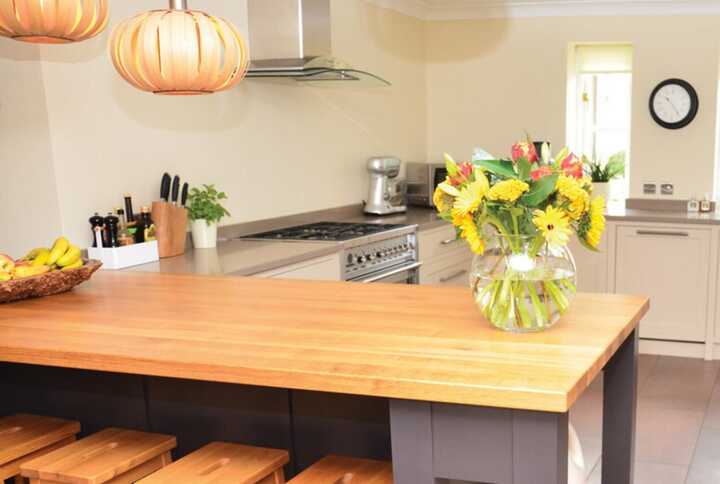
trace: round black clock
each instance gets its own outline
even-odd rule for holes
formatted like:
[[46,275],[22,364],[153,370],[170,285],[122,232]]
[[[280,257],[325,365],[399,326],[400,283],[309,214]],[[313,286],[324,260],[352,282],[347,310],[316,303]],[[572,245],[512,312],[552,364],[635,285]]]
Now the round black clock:
[[679,129],[688,125],[693,121],[697,114],[699,109],[699,99],[696,91],[692,85],[686,81],[679,79],[669,79],[660,83],[653,91],[650,97],[649,107],[653,119],[661,126],[668,129]]

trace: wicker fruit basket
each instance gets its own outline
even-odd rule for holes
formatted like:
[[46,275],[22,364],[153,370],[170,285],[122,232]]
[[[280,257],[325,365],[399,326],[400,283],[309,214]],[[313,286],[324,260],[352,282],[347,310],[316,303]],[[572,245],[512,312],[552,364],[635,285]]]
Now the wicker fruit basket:
[[16,279],[5,282],[0,282],[0,303],[7,303],[32,298],[48,296],[58,294],[69,291],[76,286],[90,279],[93,274],[102,266],[102,262],[95,260],[88,260],[83,267],[66,271],[55,271],[23,279]]

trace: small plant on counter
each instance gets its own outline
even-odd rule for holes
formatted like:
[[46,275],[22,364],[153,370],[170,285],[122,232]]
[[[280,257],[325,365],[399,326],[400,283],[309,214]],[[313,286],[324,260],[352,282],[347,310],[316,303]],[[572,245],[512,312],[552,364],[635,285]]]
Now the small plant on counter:
[[229,211],[220,203],[228,198],[225,192],[219,191],[212,185],[202,185],[202,189],[194,187],[190,190],[188,198],[188,216],[192,222],[191,229],[192,229],[193,243],[195,248],[212,248],[216,247],[217,239],[217,226],[219,221],[224,217],[230,215]]
[[565,148],[553,158],[548,145],[543,145],[541,154],[537,153],[530,139],[513,145],[511,158],[505,159],[476,159],[471,162],[457,163],[446,154],[447,180],[438,186],[434,196],[434,202],[442,218],[456,226],[458,237],[465,240],[476,255],[471,274],[471,284],[476,302],[485,316],[498,328],[517,332],[538,331],[554,324],[567,310],[576,291],[575,263],[567,247],[573,231],[585,247],[596,251],[605,228],[605,200],[601,197],[592,198],[592,180],[584,174],[582,160]]
[[218,191],[214,185],[203,185],[201,189],[194,187],[190,190],[188,197],[188,215],[191,221],[204,220],[208,224],[219,222],[223,217],[231,215],[220,202],[228,198],[225,192]]
[[603,163],[598,160],[590,160],[583,155],[583,162],[586,172],[590,176],[593,183],[607,183],[615,179],[625,176],[626,156],[624,150],[609,157],[607,163]]

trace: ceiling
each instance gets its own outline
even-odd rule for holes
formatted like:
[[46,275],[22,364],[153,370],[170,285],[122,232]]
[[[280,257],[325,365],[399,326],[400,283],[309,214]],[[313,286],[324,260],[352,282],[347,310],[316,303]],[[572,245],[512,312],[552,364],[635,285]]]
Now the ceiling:
[[720,14],[720,0],[371,0],[378,4],[399,10],[417,17],[434,20],[477,18],[512,17],[557,16],[644,15],[693,15]]

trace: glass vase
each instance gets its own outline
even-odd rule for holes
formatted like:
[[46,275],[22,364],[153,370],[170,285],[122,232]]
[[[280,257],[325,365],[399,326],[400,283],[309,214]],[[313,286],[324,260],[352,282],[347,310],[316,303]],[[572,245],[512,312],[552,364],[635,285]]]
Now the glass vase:
[[496,327],[502,330],[514,332],[535,332],[547,329],[554,325],[568,309],[576,292],[576,265],[568,247],[552,247],[534,237],[493,235],[484,254],[475,256],[471,270],[470,281],[476,303],[486,318]]

